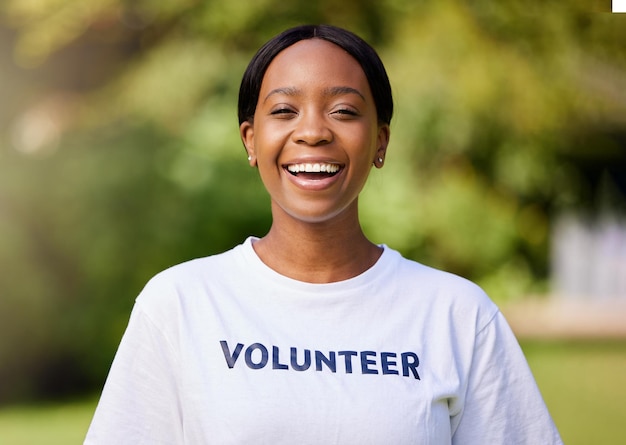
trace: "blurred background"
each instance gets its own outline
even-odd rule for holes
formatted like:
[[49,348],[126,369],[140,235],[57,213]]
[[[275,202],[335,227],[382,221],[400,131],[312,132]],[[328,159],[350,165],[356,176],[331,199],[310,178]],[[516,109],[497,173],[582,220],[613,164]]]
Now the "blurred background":
[[[397,103],[386,167],[373,173],[360,201],[364,229],[373,241],[398,249],[408,257],[477,281],[505,311],[515,329],[566,443],[616,443],[626,438],[619,426],[625,416],[626,334],[626,15],[612,14],[610,2],[571,1],[349,0],[248,0],[2,0],[0,16],[0,443],[77,443],[81,441],[137,294],[152,275],[173,264],[229,249],[251,234],[262,236],[270,225],[269,200],[239,141],[236,107],[239,82],[248,61],[261,44],[287,27],[304,23],[327,23],[350,28],[376,47],[387,67]],[[33,419],[45,431],[42,442],[32,436]]]

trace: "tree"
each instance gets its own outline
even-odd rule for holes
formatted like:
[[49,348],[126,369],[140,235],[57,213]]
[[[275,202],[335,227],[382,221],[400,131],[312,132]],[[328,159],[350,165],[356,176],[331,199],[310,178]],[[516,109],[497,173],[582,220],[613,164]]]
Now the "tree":
[[100,386],[137,293],[152,274],[174,263],[228,249],[249,234],[262,235],[271,221],[266,196],[254,171],[248,168],[236,125],[237,88],[246,63],[259,45],[285,27],[305,22],[326,22],[350,28],[375,45],[389,69],[397,105],[386,168],[374,172],[361,201],[365,229],[375,241],[386,243],[413,258],[478,280],[497,299],[539,291],[547,276],[548,237],[552,215],[568,207],[594,209],[600,176],[623,186],[626,89],[625,27],[617,16],[589,11],[585,1],[545,2],[530,6],[527,2],[371,0],[365,1],[219,1],[10,0],[0,5],[0,62],[3,69],[0,112],[0,261],[5,271],[0,278],[0,377],[6,382],[0,400]]

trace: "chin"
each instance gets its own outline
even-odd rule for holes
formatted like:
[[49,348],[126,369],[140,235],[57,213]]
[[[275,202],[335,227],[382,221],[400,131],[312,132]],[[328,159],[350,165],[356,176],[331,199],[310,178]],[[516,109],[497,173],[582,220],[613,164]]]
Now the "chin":
[[345,220],[351,213],[348,208],[336,209],[319,209],[316,211],[310,208],[302,211],[296,211],[294,210],[286,212],[290,217],[303,223],[312,224],[319,224]]

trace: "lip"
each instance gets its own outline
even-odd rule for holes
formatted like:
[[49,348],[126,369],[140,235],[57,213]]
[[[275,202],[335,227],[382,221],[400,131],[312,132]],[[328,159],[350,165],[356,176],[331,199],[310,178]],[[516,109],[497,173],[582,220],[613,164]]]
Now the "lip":
[[[298,159],[282,164],[282,168],[288,180],[298,188],[309,191],[318,191],[326,189],[330,187],[340,179],[345,169],[345,164],[333,160],[321,159]],[[338,169],[333,175],[327,175],[323,172],[329,167],[331,172],[338,167]],[[301,171],[295,175],[289,169],[289,168],[294,166]],[[306,165],[305,171],[301,170]]]

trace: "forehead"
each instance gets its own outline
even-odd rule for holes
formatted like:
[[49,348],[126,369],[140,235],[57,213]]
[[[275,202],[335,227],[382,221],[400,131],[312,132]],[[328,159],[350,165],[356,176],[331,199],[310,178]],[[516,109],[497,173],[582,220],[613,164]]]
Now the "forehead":
[[261,89],[261,95],[276,88],[291,87],[305,88],[347,86],[362,90],[363,94],[371,97],[368,81],[359,63],[342,48],[330,42],[320,39],[306,39],[298,42],[280,52],[269,65],[262,82]]

